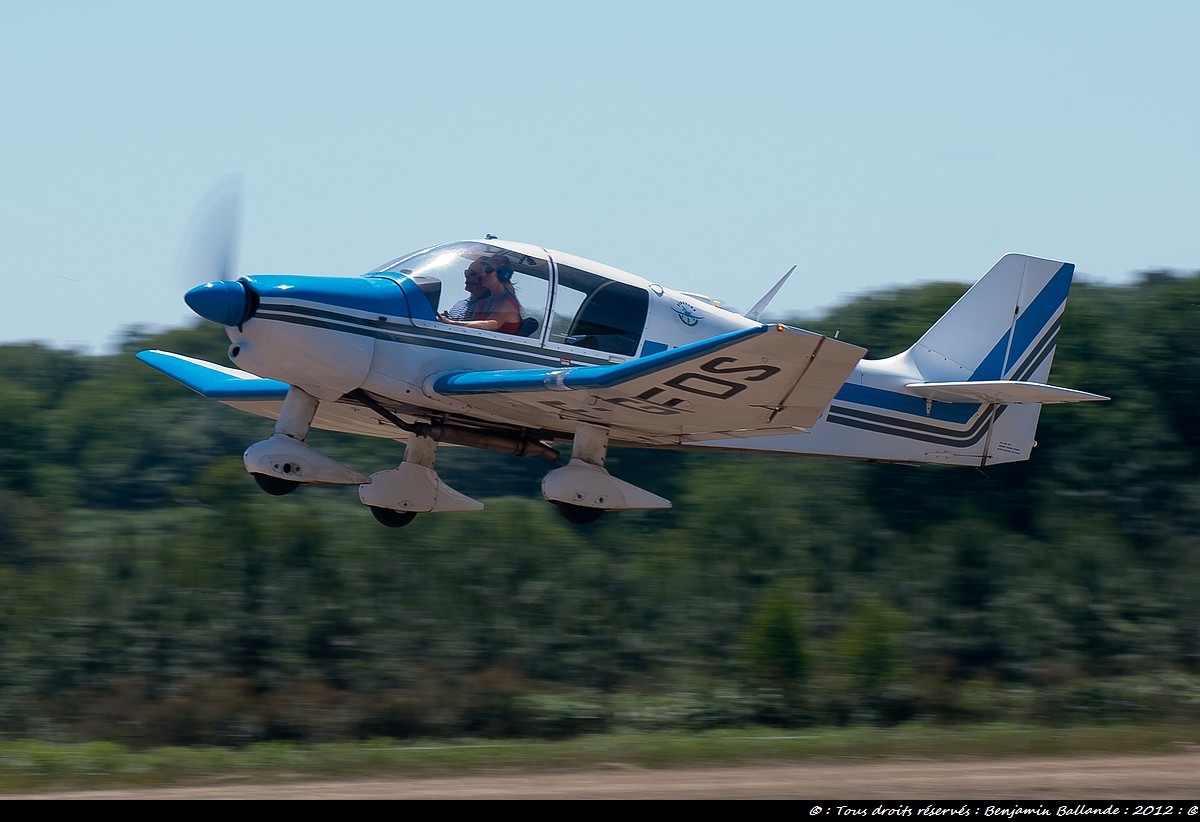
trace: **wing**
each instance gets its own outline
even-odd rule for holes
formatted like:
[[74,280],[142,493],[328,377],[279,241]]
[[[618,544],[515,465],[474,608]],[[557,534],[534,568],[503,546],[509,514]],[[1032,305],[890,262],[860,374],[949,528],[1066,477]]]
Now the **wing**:
[[[804,431],[818,420],[866,351],[811,332],[780,325],[758,325],[685,346],[615,365],[442,373],[425,381],[429,393],[453,398],[461,415],[522,428],[570,433],[578,421],[606,426],[614,440],[659,445],[739,437],[751,437]],[[142,351],[136,357],[202,395],[247,412],[275,419],[290,386],[285,383],[166,351]],[[373,436],[403,437],[374,412],[356,403],[322,403],[313,426]]]
[[758,325],[678,348],[614,365],[434,374],[425,384],[432,393],[457,399],[478,415],[551,430],[569,430],[577,421],[607,426],[613,439],[654,444],[675,444],[724,437],[746,437],[795,432],[813,426],[867,351],[811,332],[780,325]]
[[[258,376],[245,371],[166,351],[150,350],[137,353],[138,359],[202,395],[241,411],[276,420],[290,387],[287,383]],[[321,402],[312,424],[314,428],[389,439],[403,439],[405,435],[373,411],[355,403],[335,402]]]
[[180,382],[203,396],[225,402],[281,401],[286,397],[289,387],[286,383],[256,376],[247,372],[170,352],[155,350],[141,351],[135,356],[141,361]]

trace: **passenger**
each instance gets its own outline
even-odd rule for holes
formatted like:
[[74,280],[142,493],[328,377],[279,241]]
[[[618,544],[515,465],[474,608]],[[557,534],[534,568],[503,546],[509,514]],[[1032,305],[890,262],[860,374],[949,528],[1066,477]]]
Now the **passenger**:
[[501,253],[472,262],[464,272],[465,284],[469,296],[438,316],[443,323],[518,335],[522,325],[521,307],[511,281],[513,273],[507,258]]

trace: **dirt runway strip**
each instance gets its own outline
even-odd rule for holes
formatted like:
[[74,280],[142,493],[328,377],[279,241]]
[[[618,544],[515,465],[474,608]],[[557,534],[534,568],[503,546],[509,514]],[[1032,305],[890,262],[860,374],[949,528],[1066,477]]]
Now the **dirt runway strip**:
[[554,773],[540,772],[429,778],[406,778],[292,783],[273,785],[233,785],[137,790],[90,791],[2,795],[0,799],[620,799],[803,799],[840,800],[970,799],[979,800],[1028,799],[1041,800],[1066,799],[1194,800],[1200,806],[1200,752],[1174,755],[996,759],[961,761],[895,761],[865,764],[797,764],[644,770],[615,765],[612,769]]

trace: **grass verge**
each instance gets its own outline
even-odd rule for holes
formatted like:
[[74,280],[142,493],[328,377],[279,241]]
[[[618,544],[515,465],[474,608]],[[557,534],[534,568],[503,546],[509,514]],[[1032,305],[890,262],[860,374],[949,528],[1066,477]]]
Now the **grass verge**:
[[1200,749],[1200,729],[1162,726],[1110,726],[1059,728],[1004,726],[943,727],[914,724],[888,728],[815,729],[739,729],[687,734],[666,732],[589,735],[561,741],[517,740],[396,741],[392,740],[306,745],[279,742],[255,744],[244,748],[162,748],[140,751],[109,743],[52,744],[35,742],[0,743],[0,793],[64,790],[226,784],[233,780],[249,784],[329,779],[422,777],[502,770],[576,770],[615,767],[657,768],[804,761],[871,761],[900,758],[941,759],[1153,753],[1172,753]]

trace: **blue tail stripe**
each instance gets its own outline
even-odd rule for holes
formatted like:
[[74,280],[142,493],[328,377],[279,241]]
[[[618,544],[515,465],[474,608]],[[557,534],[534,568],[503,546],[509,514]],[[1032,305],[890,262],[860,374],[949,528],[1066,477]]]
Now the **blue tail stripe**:
[[1018,318],[1015,327],[1014,343],[1011,348],[1009,358],[1004,373],[1008,373],[1017,362],[1024,357],[1029,347],[1038,339],[1055,314],[1066,302],[1074,271],[1074,265],[1067,263],[1060,268],[1038,295]]
[[[1001,379],[1028,356],[1030,348],[1044,340],[1047,328],[1056,313],[1066,301],[1074,272],[1074,265],[1067,263],[1062,266],[1016,321],[1014,331],[1006,331],[969,378],[973,381]],[[934,403],[927,413],[924,399],[891,391],[848,383],[839,390],[835,399],[860,405],[956,424],[966,424],[978,411],[980,406],[975,404],[960,404]],[[1026,374],[1016,378],[1027,378]]]
[[1002,375],[1002,367],[1010,336],[1012,331],[1006,331],[1005,333],[972,374],[969,379],[975,381],[1000,379]]
[[[1038,339],[1053,316],[1066,301],[1071,283],[1074,268],[1073,264],[1064,264],[1025,310],[1019,315],[1015,324],[1015,331],[1006,332],[971,375],[970,380],[974,381],[1002,379],[1011,373],[1013,366],[1025,356],[1030,346]],[[1010,334],[1013,339],[1010,347],[1009,342]]]

